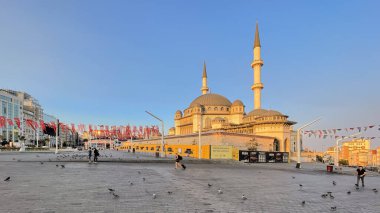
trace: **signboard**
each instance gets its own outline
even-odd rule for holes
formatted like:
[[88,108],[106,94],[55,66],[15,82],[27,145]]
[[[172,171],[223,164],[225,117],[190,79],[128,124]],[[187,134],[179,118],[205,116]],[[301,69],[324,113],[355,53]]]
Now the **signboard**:
[[212,145],[211,148],[211,159],[232,159],[232,152],[233,148],[232,146]]
[[283,161],[283,153],[278,152],[276,153],[275,154],[275,162],[278,163],[282,163]]
[[255,152],[253,151],[249,153],[249,162],[252,163],[257,163],[258,161],[258,152]]
[[250,162],[249,161],[249,151],[239,151],[239,161],[244,161],[246,163]]
[[275,153],[271,152],[270,152],[268,153],[267,154],[267,162],[270,163],[275,163],[276,162],[275,159]]
[[247,163],[287,163],[289,159],[289,153],[285,152],[273,152],[253,151],[249,151],[239,150],[239,161],[243,161]]

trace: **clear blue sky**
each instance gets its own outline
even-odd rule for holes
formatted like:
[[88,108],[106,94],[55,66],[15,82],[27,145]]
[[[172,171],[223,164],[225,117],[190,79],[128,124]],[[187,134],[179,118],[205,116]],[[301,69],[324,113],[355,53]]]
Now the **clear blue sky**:
[[[245,103],[247,113],[253,108],[253,94],[250,88],[253,81],[253,73],[250,67],[255,23],[259,21],[263,61],[262,80],[265,87],[262,94],[263,107],[278,110],[288,115],[290,119],[302,124],[322,115],[324,119],[314,127],[318,129],[353,127],[372,124],[380,125],[379,105],[380,53],[379,1],[200,1],[157,1],[153,0],[119,1],[70,0],[60,1],[10,1],[0,0],[0,87],[28,92],[40,101],[46,113],[56,115],[68,123],[114,124],[118,125],[133,124],[157,124],[143,111],[148,110],[161,117],[166,121],[168,128],[172,126],[174,114],[177,109],[185,109],[193,99],[200,95],[202,64],[206,59],[210,87],[213,93],[219,93],[231,100],[240,99]],[[322,143],[330,145],[333,141],[307,140],[305,144],[315,147]],[[375,131],[368,136],[380,136],[380,131]]]

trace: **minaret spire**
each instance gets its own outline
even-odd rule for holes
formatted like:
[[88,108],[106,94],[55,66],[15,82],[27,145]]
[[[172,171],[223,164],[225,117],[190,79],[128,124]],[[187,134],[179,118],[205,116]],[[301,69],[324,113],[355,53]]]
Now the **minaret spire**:
[[207,74],[206,67],[206,63],[204,62],[203,70],[202,81],[202,85],[201,92],[202,90],[202,95],[207,94],[207,93],[209,90],[209,88],[207,86]]
[[258,22],[256,22],[256,29],[255,34],[254,47],[261,47],[260,43],[259,32],[258,26]]
[[254,72],[254,83],[251,88],[253,90],[254,94],[254,109],[260,109],[261,107],[261,91],[264,87],[264,86],[261,82],[261,68],[263,65],[263,61],[261,58],[261,47],[259,35],[258,23],[256,23],[256,29],[255,36],[253,53],[254,55],[253,60],[251,64],[251,66]]

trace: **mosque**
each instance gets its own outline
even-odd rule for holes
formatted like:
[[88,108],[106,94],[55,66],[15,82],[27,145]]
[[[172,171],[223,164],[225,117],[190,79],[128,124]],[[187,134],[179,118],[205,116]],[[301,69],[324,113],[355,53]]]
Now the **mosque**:
[[[259,35],[258,24],[256,24],[256,28],[253,52],[253,59],[251,65],[253,72],[253,84],[251,88],[253,92],[254,102],[254,109],[246,113],[245,104],[240,100],[236,100],[232,102],[227,98],[222,95],[214,93],[210,93],[207,83],[207,76],[206,63],[203,67],[202,84],[201,90],[202,95],[194,99],[186,109],[176,111],[174,119],[175,127],[170,128],[169,134],[165,140],[166,145],[174,142],[174,141],[186,143],[186,141],[195,142],[196,136],[200,130],[203,138],[203,135],[211,137],[206,142],[202,139],[202,144],[206,143],[211,144],[228,144],[243,148],[246,143],[253,140],[259,144],[258,150],[267,151],[271,151],[290,152],[290,144],[292,127],[296,122],[288,120],[288,116],[274,110],[266,109],[261,108],[261,92],[265,85],[261,81],[261,70],[264,63],[261,57],[261,47]],[[191,140],[186,140],[186,138],[194,138]]]

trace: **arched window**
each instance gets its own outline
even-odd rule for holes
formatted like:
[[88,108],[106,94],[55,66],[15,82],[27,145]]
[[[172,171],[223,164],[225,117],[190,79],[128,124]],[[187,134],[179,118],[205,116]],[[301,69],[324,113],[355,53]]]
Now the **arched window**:
[[273,146],[273,151],[277,151],[276,152],[280,151],[280,145],[278,140],[276,139],[274,139]]
[[220,110],[223,111],[224,109],[222,106]]
[[219,109],[216,107],[215,106],[214,111],[217,111]]

